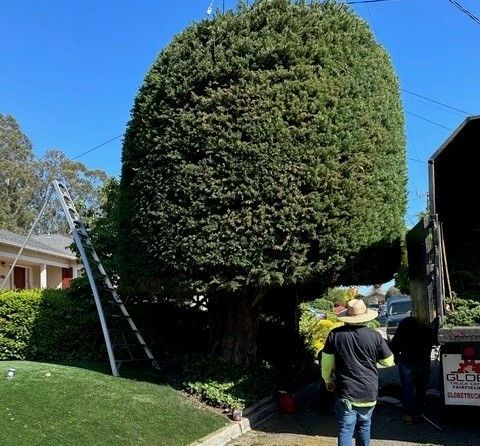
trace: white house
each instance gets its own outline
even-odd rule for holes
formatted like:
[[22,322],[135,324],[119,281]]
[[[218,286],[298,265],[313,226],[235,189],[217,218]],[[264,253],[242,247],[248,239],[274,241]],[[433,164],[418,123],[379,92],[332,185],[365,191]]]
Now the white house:
[[[72,279],[79,275],[83,265],[78,263],[75,254],[71,251],[70,246],[73,242],[72,238],[59,234],[45,235],[31,237],[4,289],[59,288],[68,288]],[[25,237],[5,230],[0,229],[0,286],[4,282],[13,262],[25,240]]]

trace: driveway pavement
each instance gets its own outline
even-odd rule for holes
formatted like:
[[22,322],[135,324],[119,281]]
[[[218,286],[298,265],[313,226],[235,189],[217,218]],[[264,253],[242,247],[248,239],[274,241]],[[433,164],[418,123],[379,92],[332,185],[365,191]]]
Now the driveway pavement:
[[[461,418],[454,421],[443,418],[440,412],[439,397],[431,396],[426,412],[427,417],[440,427],[442,432],[425,420],[420,425],[406,426],[401,419],[401,409],[393,404],[379,403],[374,413],[371,446],[480,446],[480,427],[477,418],[470,422]],[[323,406],[321,399],[317,399],[294,415],[277,415],[258,428],[229,443],[230,446],[336,446],[335,421],[333,413]],[[385,392],[393,394],[399,391],[397,370],[393,368],[380,370],[380,382]],[[431,383],[434,388],[438,385],[438,368],[434,366]]]

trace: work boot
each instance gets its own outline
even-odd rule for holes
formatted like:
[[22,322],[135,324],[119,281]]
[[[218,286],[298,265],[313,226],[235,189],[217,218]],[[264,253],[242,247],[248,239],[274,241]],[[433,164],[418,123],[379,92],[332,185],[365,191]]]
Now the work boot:
[[403,422],[408,425],[413,425],[414,423],[414,419],[411,415],[405,414],[402,418]]

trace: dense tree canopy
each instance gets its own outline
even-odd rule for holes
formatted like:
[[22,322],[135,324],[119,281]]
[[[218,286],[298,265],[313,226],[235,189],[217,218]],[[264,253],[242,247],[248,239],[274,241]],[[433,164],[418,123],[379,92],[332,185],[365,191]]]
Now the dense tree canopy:
[[[399,260],[398,240],[402,234],[406,183],[404,123],[397,79],[385,50],[376,43],[369,27],[346,6],[330,2],[291,2],[287,0],[258,0],[252,5],[192,25],[176,37],[158,56],[137,96],[124,142],[120,203],[120,235],[124,286],[146,287],[156,293],[174,277],[176,289],[209,292],[250,292],[275,286],[294,286],[318,280],[330,284],[343,279],[351,264],[357,264],[354,276],[357,283],[381,281],[393,275]],[[371,268],[365,269],[366,263],[354,262],[367,251]]]

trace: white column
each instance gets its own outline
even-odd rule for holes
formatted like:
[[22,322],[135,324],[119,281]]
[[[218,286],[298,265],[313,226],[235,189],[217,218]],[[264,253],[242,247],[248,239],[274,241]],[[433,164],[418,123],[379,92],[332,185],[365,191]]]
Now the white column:
[[46,289],[47,287],[47,266],[46,264],[42,264],[40,267],[40,288],[42,289]]

